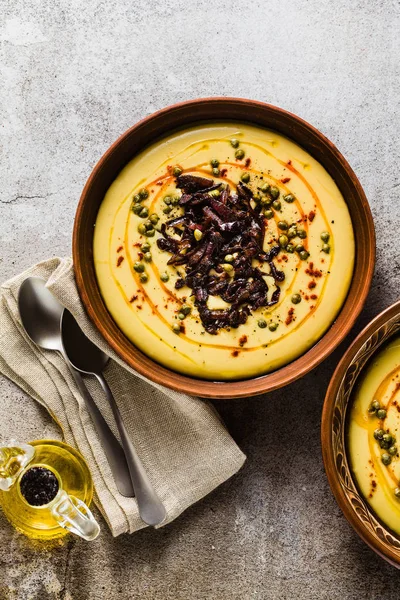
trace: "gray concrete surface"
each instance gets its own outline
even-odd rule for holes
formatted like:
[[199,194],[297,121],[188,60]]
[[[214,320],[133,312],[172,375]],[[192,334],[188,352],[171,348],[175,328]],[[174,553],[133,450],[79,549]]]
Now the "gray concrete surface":
[[[372,553],[350,528],[333,499],[323,472],[319,435],[320,414],[327,383],[344,348],[367,321],[400,296],[400,200],[399,46],[400,8],[396,0],[297,0],[272,0],[241,2],[113,0],[0,0],[0,151],[0,275],[3,280],[42,258],[70,254],[72,221],[79,194],[95,162],[115,138],[140,118],[175,101],[210,95],[234,95],[267,101],[299,114],[329,136],[348,158],[365,188],[376,222],[378,246],[376,275],[365,311],[343,347],[314,372],[287,388],[258,399],[215,403],[249,459],[243,471],[165,529],[112,539],[104,525],[100,539],[94,544],[73,540],[52,550],[37,549],[13,531],[0,515],[0,599],[25,600],[97,600],[104,599],[209,600],[399,598],[400,574]],[[59,435],[56,427],[40,408],[5,379],[0,386],[0,437],[12,435],[25,439]]]

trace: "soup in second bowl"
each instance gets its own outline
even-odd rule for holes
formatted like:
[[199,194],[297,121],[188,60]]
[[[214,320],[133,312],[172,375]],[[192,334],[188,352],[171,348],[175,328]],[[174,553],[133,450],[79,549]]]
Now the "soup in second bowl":
[[351,468],[358,486],[364,497],[380,519],[395,532],[400,534],[400,457],[399,453],[400,443],[400,337],[396,337],[374,357],[362,378],[355,392],[348,423],[348,449]]

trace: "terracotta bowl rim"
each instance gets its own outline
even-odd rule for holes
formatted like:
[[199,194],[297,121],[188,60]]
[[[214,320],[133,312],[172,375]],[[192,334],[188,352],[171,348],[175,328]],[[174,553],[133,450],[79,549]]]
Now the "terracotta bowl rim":
[[[321,419],[321,442],[323,462],[328,481],[333,494],[344,515],[353,528],[365,543],[379,555],[395,567],[400,568],[400,553],[396,554],[384,540],[373,535],[351,505],[340,484],[332,440],[332,431],[335,405],[336,399],[345,377],[357,354],[362,348],[366,344],[392,320],[400,316],[400,300],[392,304],[382,311],[369,322],[358,335],[346,351],[335,369],[329,384],[324,401]],[[392,332],[387,339],[380,340],[358,372],[352,383],[352,390],[370,360],[392,336],[400,334],[396,332]],[[388,535],[400,542],[400,535],[396,534],[381,521],[369,507],[368,502],[364,501],[369,514],[373,515],[382,524],[382,530],[386,531]],[[350,401],[346,401],[346,412],[344,416],[344,428],[346,428],[346,413]],[[357,487],[353,479],[354,487]]]
[[[104,153],[94,167],[83,189],[77,208],[74,225],[72,249],[78,291],[88,316],[101,334],[119,356],[142,375],[154,382],[180,392],[202,397],[226,399],[259,395],[287,385],[306,374],[328,357],[350,331],[362,309],[370,289],[375,263],[375,231],[371,211],[362,186],[348,162],[332,142],[316,128],[304,120],[290,112],[270,104],[248,99],[216,96],[196,99],[177,103],[157,111],[139,121],[123,133]],[[84,205],[94,182],[112,154],[121,150],[122,143],[137,129],[162,116],[189,108],[193,110],[193,124],[213,120],[196,117],[196,107],[205,103],[217,105],[225,104],[245,109],[249,115],[252,108],[272,112],[284,120],[288,119],[291,126],[297,127],[318,141],[329,154],[329,158],[336,164],[336,168],[350,180],[354,195],[357,199],[356,205],[362,212],[368,234],[366,242],[368,248],[364,275],[355,305],[347,309],[349,313],[342,323],[340,329],[334,326],[355,294],[349,293],[334,321],[319,340],[310,349],[293,361],[271,373],[245,380],[231,381],[213,381],[191,377],[171,370],[150,359],[155,370],[143,366],[138,359],[125,356],[114,336],[100,320],[90,300],[90,292],[101,297],[98,287],[93,291],[82,275],[82,267],[84,260],[79,251],[80,229]],[[257,120],[246,117],[223,117],[216,120],[229,120],[246,122],[257,124]],[[322,352],[317,349],[323,340],[328,340],[327,345]],[[117,327],[109,314],[108,327]],[[282,133],[304,147],[295,137]],[[283,133],[277,123],[276,131]],[[137,352],[141,352],[130,342]],[[172,376],[172,382],[168,380],[168,376]],[[150,139],[143,146],[149,145]],[[189,126],[188,120],[184,126]],[[152,139],[158,139],[156,134]]]

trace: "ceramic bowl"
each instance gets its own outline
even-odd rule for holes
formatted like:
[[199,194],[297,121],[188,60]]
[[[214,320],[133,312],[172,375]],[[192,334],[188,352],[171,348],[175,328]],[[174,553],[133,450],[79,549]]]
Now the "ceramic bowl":
[[349,467],[349,463],[346,451],[346,417],[352,401],[352,392],[367,362],[378,350],[387,341],[394,335],[400,333],[400,301],[381,313],[362,331],[343,356],[331,380],[324,403],[321,432],[323,457],[326,473],[332,490],[339,505],[347,519],[359,535],[374,551],[400,569],[400,538],[380,521],[358,490]]
[[[373,273],[375,257],[375,242],[374,227],[370,209],[361,185],[348,163],[332,143],[316,129],[295,115],[273,106],[251,100],[228,98],[209,98],[180,103],[159,111],[145,118],[123,134],[107,151],[94,168],[83,190],[76,214],[73,238],[73,254],[78,290],[89,317],[113,349],[134,369],[153,381],[179,391],[203,397],[230,398],[256,395],[284,386],[304,375],[328,356],[349,332],[362,308],[368,293]],[[296,360],[274,372],[249,380],[226,382],[216,382],[197,379],[169,370],[145,355],[127,339],[110,316],[100,294],[94,268],[92,247],[94,226],[99,207],[108,188],[121,170],[132,158],[148,144],[176,129],[211,120],[251,122],[262,127],[273,129],[297,142],[325,167],[337,184],[348,205],[355,231],[356,253],[354,275],[347,297],[337,318],[318,343]]]

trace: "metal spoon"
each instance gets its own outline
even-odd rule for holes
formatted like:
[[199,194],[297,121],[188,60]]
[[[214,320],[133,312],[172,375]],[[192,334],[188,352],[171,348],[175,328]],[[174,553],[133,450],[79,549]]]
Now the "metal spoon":
[[148,477],[126,429],[117,405],[110,389],[102,373],[110,358],[86,338],[70,313],[65,309],[61,322],[61,330],[63,346],[66,354],[74,367],[83,373],[93,375],[97,378],[105,393],[112,409],[119,432],[127,461],[141,518],[147,525],[157,525],[165,519],[166,513],[164,506],[158,497]]
[[[80,373],[74,369],[64,351],[61,338],[61,318],[65,309],[56,299],[46,287],[43,279],[36,277],[28,277],[20,286],[18,298],[18,306],[22,323],[30,339],[41,348],[60,352],[63,356],[79,389],[94,424],[114,477],[116,485],[120,493],[127,497],[134,497],[134,492],[126,459],[123,451],[117,439],[110,429],[85,386]],[[80,329],[74,318],[70,314],[70,319],[74,320],[75,327]],[[81,336],[86,338],[82,332]]]

